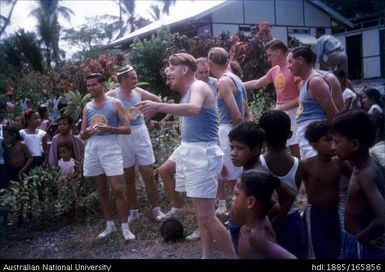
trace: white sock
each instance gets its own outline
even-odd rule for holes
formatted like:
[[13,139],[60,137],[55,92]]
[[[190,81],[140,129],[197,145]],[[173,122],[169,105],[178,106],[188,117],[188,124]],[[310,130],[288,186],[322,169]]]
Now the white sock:
[[113,220],[108,220],[110,221],[106,221],[107,228],[112,228],[116,225],[115,224]]
[[134,210],[130,210],[130,215],[133,215],[138,214],[138,209],[132,209]]
[[155,207],[154,206],[153,211],[160,211],[160,207]]
[[181,209],[179,208],[172,207],[171,210],[171,211],[175,212],[173,211],[181,211]]
[[123,223],[122,222],[121,227],[122,230],[129,229],[129,227],[128,223]]

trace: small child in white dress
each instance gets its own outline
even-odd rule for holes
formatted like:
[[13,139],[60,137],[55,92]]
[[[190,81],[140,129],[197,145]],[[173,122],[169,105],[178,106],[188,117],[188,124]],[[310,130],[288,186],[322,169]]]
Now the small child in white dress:
[[58,146],[58,152],[60,159],[58,162],[58,165],[60,169],[60,174],[59,181],[65,182],[77,177],[78,175],[77,167],[77,163],[73,157],[72,156],[73,153],[72,148],[72,144],[69,142],[60,142]]

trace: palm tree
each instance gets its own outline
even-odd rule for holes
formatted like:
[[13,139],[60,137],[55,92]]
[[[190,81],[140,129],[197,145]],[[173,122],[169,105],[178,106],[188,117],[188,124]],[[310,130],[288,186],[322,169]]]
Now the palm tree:
[[[150,6],[150,14],[152,17],[154,21],[155,21],[160,19],[160,15],[163,14],[169,15],[170,9],[173,5],[174,7],[177,1],[175,0],[157,0],[154,4]],[[195,0],[190,0],[193,1]]]
[[176,4],[176,0],[163,0],[161,1],[163,6],[162,11],[163,14],[165,14],[169,15],[170,7],[175,5]]
[[16,46],[21,54],[22,54],[28,63],[28,66],[31,66],[32,69],[36,71],[43,72],[43,59],[41,54],[41,50],[36,37],[35,33],[31,32],[25,32],[23,28],[14,35],[16,43]]
[[160,19],[161,13],[161,8],[159,4],[157,3],[158,4],[153,4],[150,6],[150,10],[149,12],[154,22],[155,21],[156,21]]
[[38,32],[46,48],[46,59],[48,67],[51,67],[52,55],[56,66],[59,66],[60,62],[60,55],[59,44],[60,32],[61,28],[58,21],[59,15],[63,16],[67,21],[70,21],[70,16],[75,14],[71,9],[59,5],[59,0],[38,0],[39,7],[33,10],[30,14],[36,17],[38,22],[37,29],[38,27]]
[[4,40],[0,46],[0,50],[2,53],[1,57],[2,59],[1,72],[4,72],[4,69],[8,66],[12,66],[18,73],[33,70],[43,72],[43,59],[41,53],[39,44],[37,38],[33,32],[26,32],[23,28],[12,35],[8,38]]
[[17,2],[17,0],[5,0],[5,4],[9,4],[11,3],[12,5],[7,17],[4,16],[0,14],[0,22],[2,26],[1,25],[0,34],[0,38],[3,33],[8,25],[9,25],[11,16],[12,16],[13,11]]
[[[133,31],[150,23],[150,21],[142,17],[135,14],[136,8],[135,0],[116,0],[118,5],[119,5],[119,12],[120,10],[119,19],[120,25],[121,27],[120,32],[117,37],[118,38],[122,37],[123,35],[127,30],[129,28],[130,32],[134,32]],[[125,14],[128,16],[127,19],[124,24],[123,15]]]

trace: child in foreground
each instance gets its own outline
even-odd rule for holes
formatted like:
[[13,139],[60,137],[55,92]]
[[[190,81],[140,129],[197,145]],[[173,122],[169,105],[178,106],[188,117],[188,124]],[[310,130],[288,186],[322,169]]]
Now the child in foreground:
[[273,191],[279,186],[280,180],[267,172],[251,170],[243,173],[237,182],[234,191],[231,208],[231,217],[235,225],[242,226],[240,231],[238,253],[238,257],[244,259],[296,259],[295,256],[277,244],[275,240],[275,235],[270,222],[267,216],[268,211],[271,209],[271,199]]
[[348,187],[348,191],[344,217],[345,223],[345,241],[343,246],[345,259],[385,259],[385,253],[385,177],[384,170],[369,154],[369,147],[373,144],[376,133],[376,126],[370,118],[368,114],[359,110],[355,110],[338,115],[332,124],[332,132],[334,148],[338,157],[342,160],[349,160],[354,166],[353,172]]

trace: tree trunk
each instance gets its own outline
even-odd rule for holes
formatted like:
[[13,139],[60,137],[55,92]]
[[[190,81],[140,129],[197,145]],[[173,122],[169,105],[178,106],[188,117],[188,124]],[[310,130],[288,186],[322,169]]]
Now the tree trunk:
[[1,16],[4,21],[5,21],[3,26],[2,27],[0,31],[0,38],[1,36],[10,22],[10,17],[11,17],[15,6],[17,2],[17,0],[13,0],[15,1],[13,3],[10,11],[7,18],[6,18],[3,16]]

